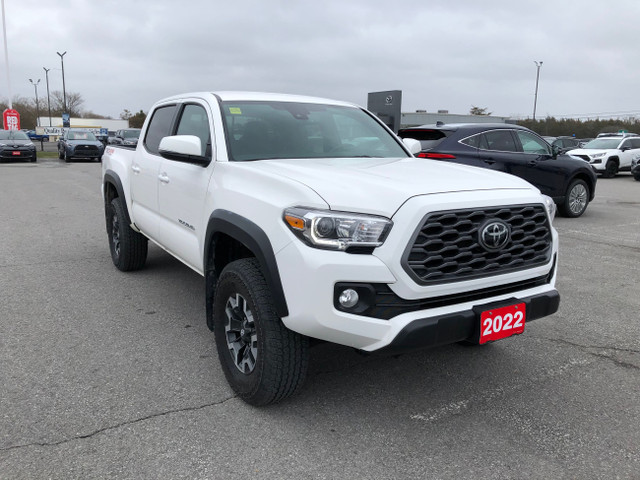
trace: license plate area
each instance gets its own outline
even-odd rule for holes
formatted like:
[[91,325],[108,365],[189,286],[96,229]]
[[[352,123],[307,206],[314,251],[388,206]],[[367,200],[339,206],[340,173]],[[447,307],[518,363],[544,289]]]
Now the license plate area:
[[483,344],[492,341],[498,340],[509,337],[513,335],[524,333],[526,318],[526,303],[519,303],[480,311],[480,327],[479,344]]
[[16,156],[20,156],[21,154],[21,152],[19,151],[14,151],[13,150],[12,155]]

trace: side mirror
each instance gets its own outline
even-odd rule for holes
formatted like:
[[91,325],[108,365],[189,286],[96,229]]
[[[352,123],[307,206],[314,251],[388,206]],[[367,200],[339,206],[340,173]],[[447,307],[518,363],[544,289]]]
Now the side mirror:
[[630,147],[628,146],[624,146],[619,149],[623,152],[630,150]]
[[414,155],[418,153],[422,150],[421,142],[418,140],[410,138],[403,138],[403,142],[404,144],[408,149],[412,155]]
[[557,157],[561,152],[561,148],[559,145],[555,144],[556,145],[552,145],[552,157]]
[[201,155],[202,150],[201,141],[199,137],[191,135],[176,135],[162,138],[159,145],[159,152],[161,156],[168,159],[201,165],[207,165],[210,159]]

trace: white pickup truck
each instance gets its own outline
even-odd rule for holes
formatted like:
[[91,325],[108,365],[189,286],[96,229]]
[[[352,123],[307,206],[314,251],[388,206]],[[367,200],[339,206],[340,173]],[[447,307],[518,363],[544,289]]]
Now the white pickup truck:
[[560,296],[555,288],[558,242],[552,223],[556,210],[552,200],[518,177],[482,169],[412,157],[421,145],[413,139],[402,141],[371,113],[352,104],[301,96],[232,92],[186,94],[161,100],[150,109],[136,149],[108,146],[102,160],[102,187],[110,252],[115,266],[124,272],[144,267],[149,239],[206,278],[206,323],[213,330],[220,363],[233,390],[245,401],[258,406],[273,403],[299,391],[307,371],[310,341],[330,341],[368,352],[394,353],[457,342],[481,344],[522,333],[528,322],[556,312]]

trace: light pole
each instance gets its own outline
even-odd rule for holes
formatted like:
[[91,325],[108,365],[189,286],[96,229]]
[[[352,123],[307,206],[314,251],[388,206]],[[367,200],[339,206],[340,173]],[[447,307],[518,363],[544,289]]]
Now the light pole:
[[67,113],[66,94],[65,84],[64,67],[64,63],[63,59],[64,55],[68,52],[65,51],[64,53],[55,52],[60,56],[61,60],[62,70],[63,90],[63,113]]
[[36,103],[36,116],[37,114],[36,121],[36,126],[39,126],[39,103],[37,91],[37,87],[40,82],[40,78],[35,82],[31,79],[29,79],[30,83],[34,86],[35,91]]
[[538,89],[539,80],[540,68],[544,62],[541,61],[533,61],[536,65],[537,69],[536,82],[535,90],[534,103],[533,115],[533,119],[535,122],[536,110],[537,103]]
[[51,116],[50,101],[49,84],[48,75],[48,71],[52,70],[44,67],[42,68],[44,69],[46,76],[47,96],[48,107],[49,119],[49,125],[51,128],[52,124]]

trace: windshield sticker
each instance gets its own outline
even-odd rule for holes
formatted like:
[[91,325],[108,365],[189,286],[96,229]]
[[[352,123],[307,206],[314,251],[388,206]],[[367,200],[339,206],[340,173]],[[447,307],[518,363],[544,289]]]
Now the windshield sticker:
[[241,115],[242,113],[240,108],[238,107],[229,107],[229,112],[232,114],[237,115]]

